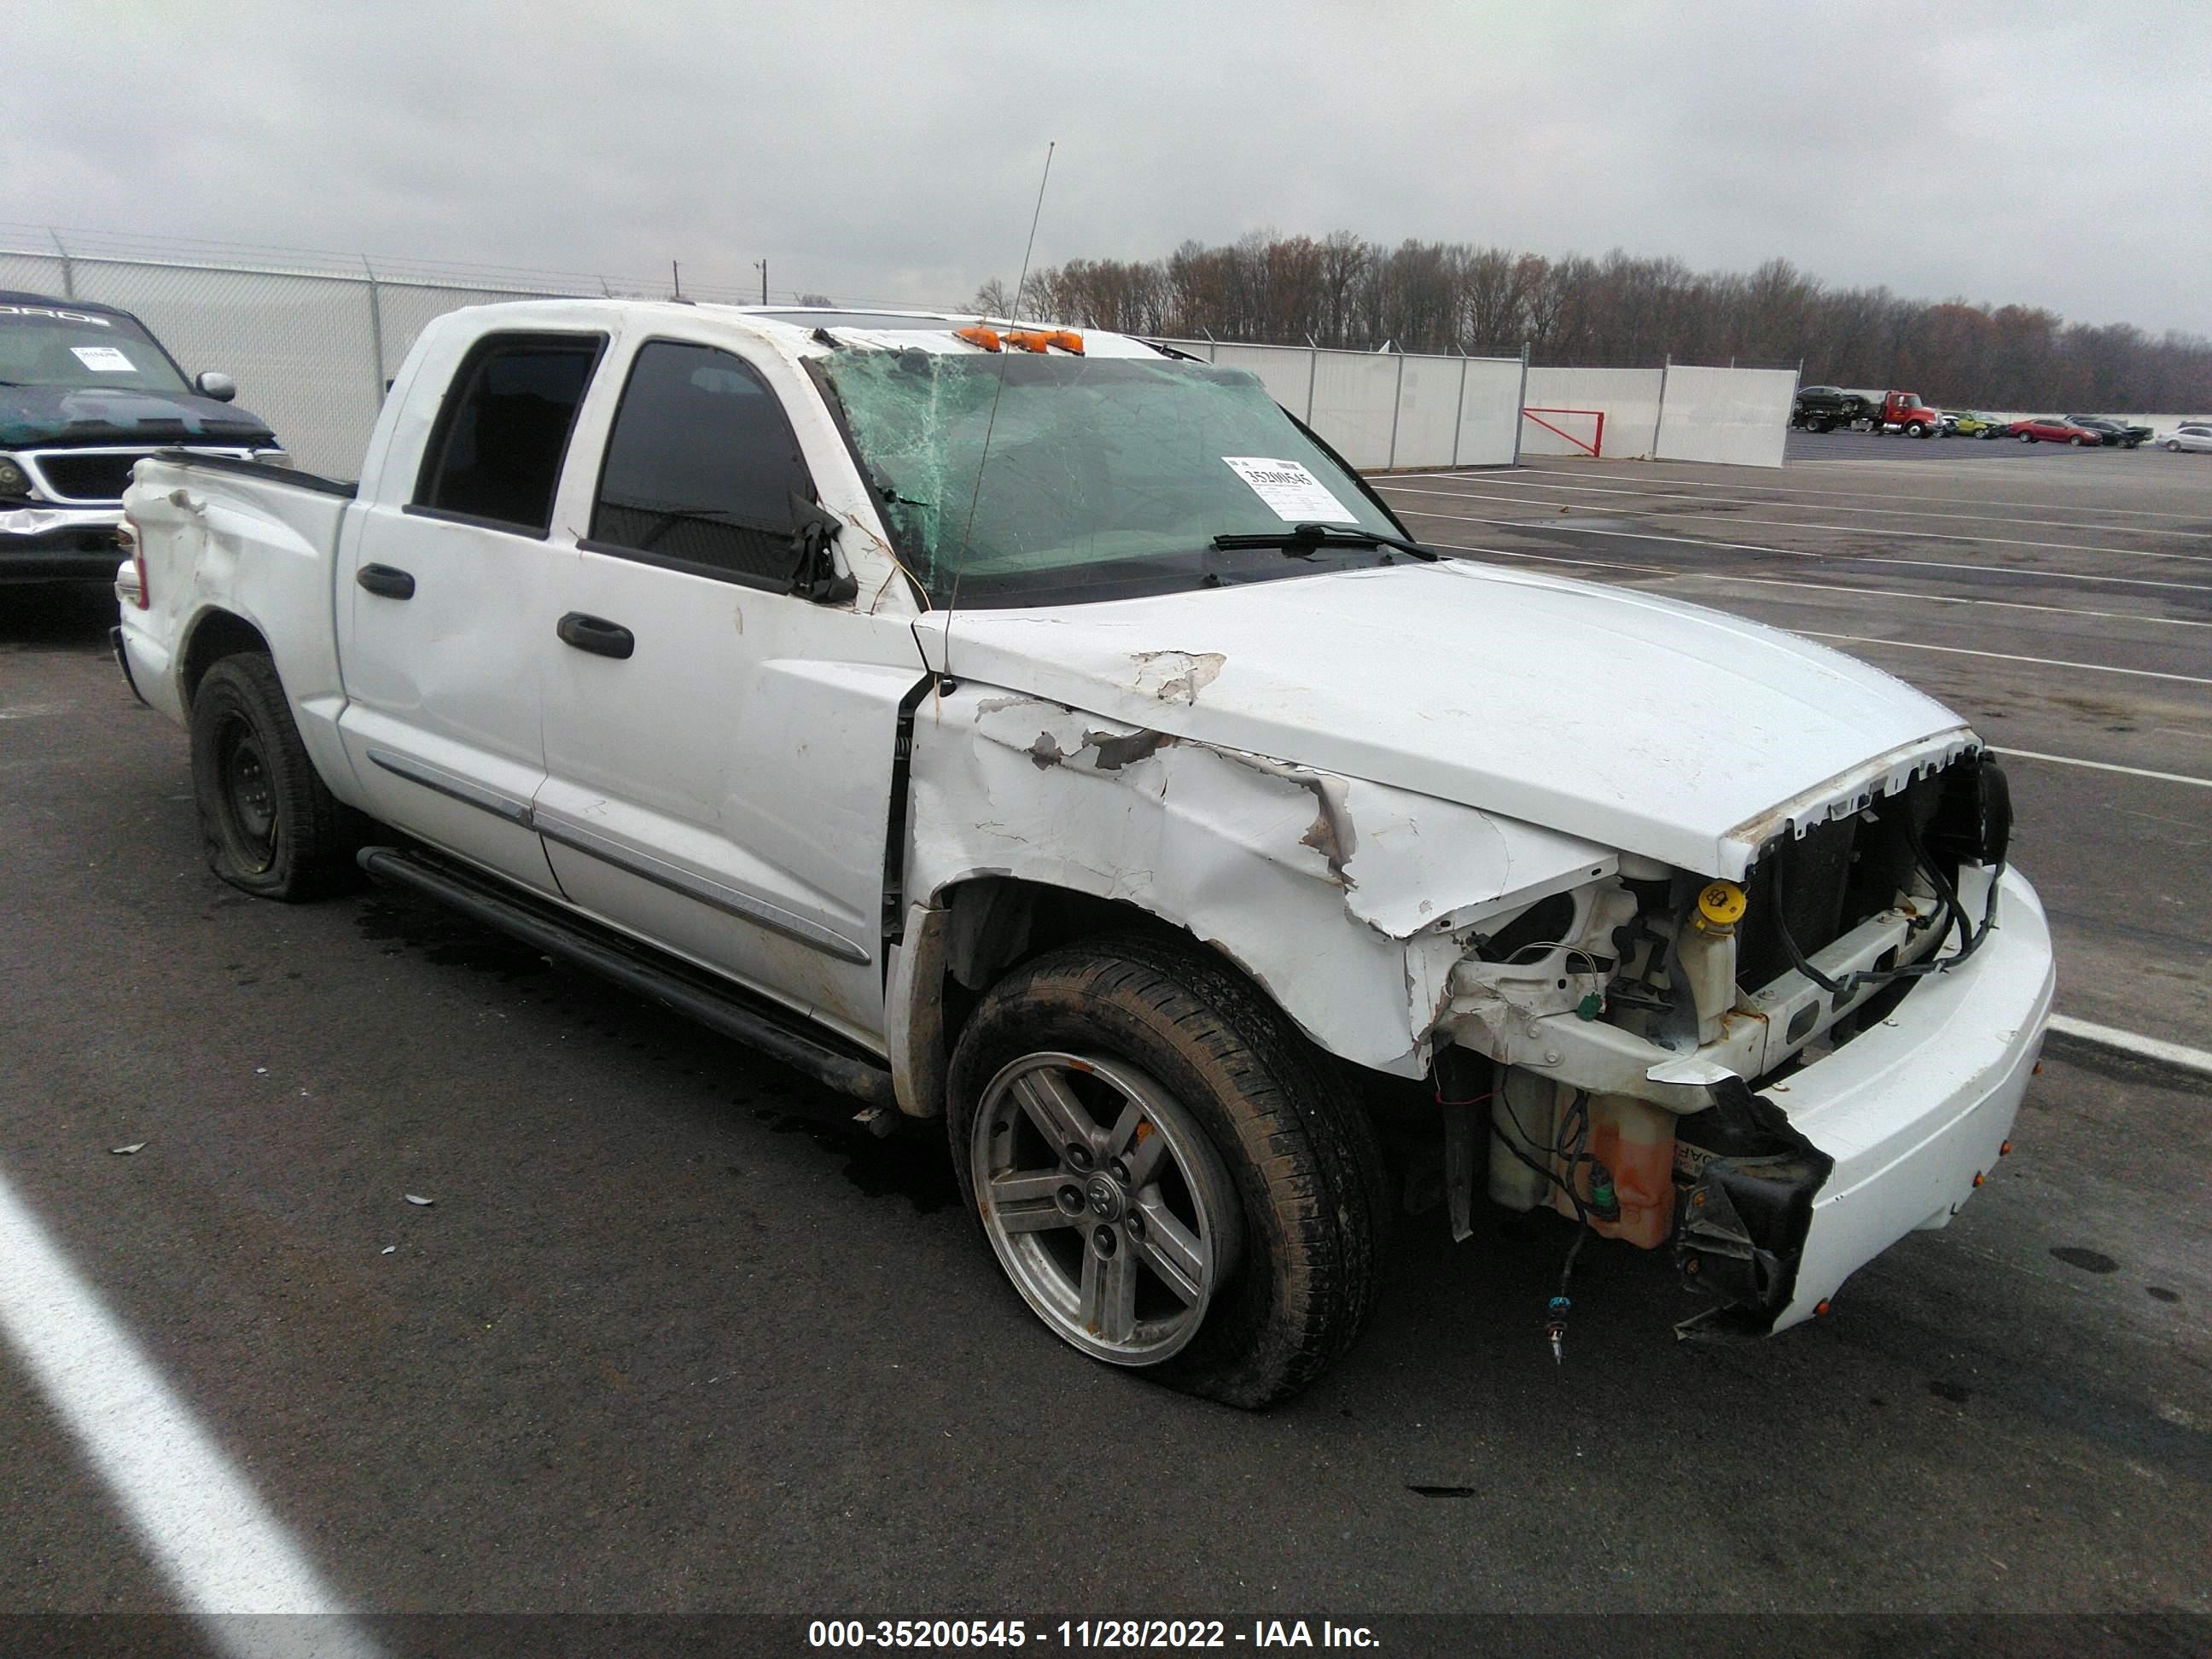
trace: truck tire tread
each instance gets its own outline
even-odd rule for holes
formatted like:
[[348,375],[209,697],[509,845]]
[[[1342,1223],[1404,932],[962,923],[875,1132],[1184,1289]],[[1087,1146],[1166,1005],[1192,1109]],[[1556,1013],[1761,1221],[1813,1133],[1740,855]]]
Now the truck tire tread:
[[[317,899],[349,888],[357,882],[352,855],[362,820],[332,797],[304,748],[273,659],[255,651],[222,657],[206,672],[192,698],[190,723],[194,793],[207,860],[213,873],[249,894],[292,902]],[[274,858],[266,869],[253,869],[234,844],[226,822],[216,748],[222,720],[232,714],[242,717],[261,740],[278,823]]]
[[989,991],[964,1029],[953,1059],[948,1131],[963,1198],[975,1205],[967,1139],[985,1086],[1007,1058],[1045,1046],[1109,1048],[1148,1070],[1205,1124],[1230,1166],[1246,1217],[1243,1263],[1187,1350],[1146,1373],[1179,1389],[1244,1408],[1263,1408],[1299,1392],[1350,1347],[1374,1313],[1390,1214],[1387,1172],[1373,1127],[1338,1070],[1245,978],[1200,951],[1134,936],[1109,938],[1058,949],[1017,969]]

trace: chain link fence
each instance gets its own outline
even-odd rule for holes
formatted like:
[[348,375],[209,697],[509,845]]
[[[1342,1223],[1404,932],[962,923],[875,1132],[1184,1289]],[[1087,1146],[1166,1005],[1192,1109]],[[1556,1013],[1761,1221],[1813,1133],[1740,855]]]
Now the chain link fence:
[[[524,298],[594,296],[667,299],[676,294],[677,273],[663,283],[582,274],[391,264],[354,256],[228,250],[216,244],[156,245],[140,240],[0,224],[0,288],[114,305],[138,314],[190,374],[220,369],[237,380],[240,404],[266,419],[303,468],[346,477],[357,469],[388,383],[430,319],[459,307]],[[1796,374],[1771,369],[1529,367],[1526,358],[1470,358],[1206,341],[1163,341],[1199,357],[1255,373],[1280,404],[1302,418],[1356,466],[1369,469],[1513,465],[1525,453],[1698,459],[1779,466]],[[743,304],[760,299],[758,292],[684,284],[682,297]],[[1669,398],[1671,373],[1688,395]]]
[[[187,247],[168,253],[149,244],[90,234],[0,227],[0,288],[118,306],[138,315],[191,374],[211,368],[230,374],[239,385],[239,404],[265,419],[304,468],[348,476],[358,466],[388,382],[428,321],[456,308],[524,298],[590,296],[670,298],[673,285],[580,274],[387,264],[366,258],[287,252],[227,258]],[[685,288],[685,297],[742,303],[760,296],[729,289]]]

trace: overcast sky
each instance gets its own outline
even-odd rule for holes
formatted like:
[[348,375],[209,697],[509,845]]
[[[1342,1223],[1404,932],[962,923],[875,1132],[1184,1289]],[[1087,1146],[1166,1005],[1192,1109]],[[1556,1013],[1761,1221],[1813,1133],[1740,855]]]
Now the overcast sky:
[[1158,256],[1188,237],[1225,241],[1250,228],[1493,242],[1543,252],[1673,254],[1698,267],[1747,268],[1780,254],[1828,283],[2050,306],[2073,319],[2212,332],[2212,5],[1947,6],[1414,4],[928,4],[559,3],[80,3],[13,8],[0,53],[0,222],[515,266],[647,276],[681,258],[689,282],[744,285],[763,256],[777,293],[816,289],[844,301],[959,301],[988,276],[1014,279],[1048,140],[1058,141],[1036,258]]

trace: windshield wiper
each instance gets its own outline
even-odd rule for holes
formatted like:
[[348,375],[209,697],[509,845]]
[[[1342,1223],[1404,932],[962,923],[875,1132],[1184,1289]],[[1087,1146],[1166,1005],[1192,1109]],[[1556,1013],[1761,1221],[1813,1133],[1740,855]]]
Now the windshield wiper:
[[1218,550],[1278,549],[1288,556],[1297,556],[1327,547],[1394,549],[1433,562],[1440,555],[1404,538],[1359,528],[1308,522],[1293,525],[1281,531],[1218,534],[1212,538],[1212,545]]

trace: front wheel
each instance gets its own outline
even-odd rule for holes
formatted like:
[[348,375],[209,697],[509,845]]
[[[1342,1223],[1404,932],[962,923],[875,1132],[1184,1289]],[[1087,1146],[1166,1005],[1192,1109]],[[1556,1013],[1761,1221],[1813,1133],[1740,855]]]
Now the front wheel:
[[1930,435],[1931,428],[1924,423],[1914,423],[1908,428],[1910,434],[1913,438],[1924,440]]
[[988,993],[961,1035],[952,1061],[948,1131],[956,1176],[1001,1267],[1031,1310],[1061,1340],[1093,1358],[1235,1406],[1263,1408],[1298,1392],[1352,1345],[1373,1310],[1388,1205],[1386,1176],[1370,1124],[1332,1066],[1255,988],[1201,951],[1124,937],[1060,949],[1020,967]]
[[2018,434],[2019,439],[2023,444],[2035,442],[2035,434],[2031,432],[2024,432]]
[[346,814],[324,786],[301,741],[281,680],[269,657],[248,653],[222,658],[210,669],[193,695],[190,720],[194,791],[209,866],[220,878],[250,894],[286,901],[318,898],[348,884],[353,872],[345,832]]
[[2079,435],[2075,435],[2069,440],[2069,445],[2076,447],[2086,447],[2088,441]]
[[2181,447],[2177,440],[2169,440],[2162,446],[2170,453],[2179,453]]

